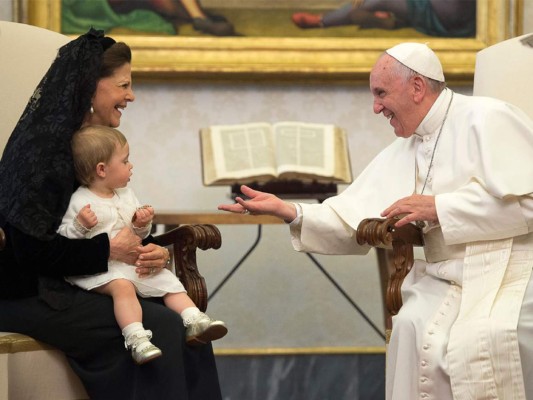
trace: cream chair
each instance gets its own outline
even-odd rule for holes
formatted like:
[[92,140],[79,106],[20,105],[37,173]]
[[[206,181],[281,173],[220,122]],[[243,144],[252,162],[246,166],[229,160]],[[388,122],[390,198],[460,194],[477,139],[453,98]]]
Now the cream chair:
[[487,96],[501,99],[517,106],[533,118],[533,102],[529,91],[533,84],[533,32],[498,43],[479,52],[476,57],[476,64],[473,91],[474,95]]
[[4,148],[8,138],[38,83],[52,62],[59,48],[69,41],[68,37],[51,31],[23,24],[4,21],[0,21],[0,79],[1,83],[0,100],[0,149]]
[[[52,62],[59,48],[70,40],[66,36],[40,28],[11,22],[0,21],[0,151],[4,148],[9,136],[12,131],[33,91]],[[0,400],[56,400],[87,399],[88,397],[79,379],[72,371],[63,353],[28,336],[7,332],[0,332]],[[196,264],[196,249],[220,248],[221,242],[220,233],[214,225],[184,225],[156,237],[157,244],[168,246],[173,256],[175,271],[187,290],[189,295],[203,311],[207,306],[207,292],[204,278],[199,274]],[[0,252],[4,244],[3,232],[0,228]]]
[[[66,36],[47,30],[22,24],[0,21],[0,90],[0,149],[4,148],[9,136],[12,131],[33,91],[52,62],[59,48],[70,40]],[[0,399],[4,400],[42,399],[79,399],[88,398],[82,384],[69,367],[65,357],[61,352],[23,335],[0,331]]]

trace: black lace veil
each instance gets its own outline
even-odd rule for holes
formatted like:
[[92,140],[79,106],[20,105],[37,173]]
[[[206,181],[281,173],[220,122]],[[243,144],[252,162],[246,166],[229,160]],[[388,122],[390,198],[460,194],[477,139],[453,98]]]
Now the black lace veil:
[[74,173],[70,143],[72,135],[81,125],[86,114],[90,108],[92,97],[95,93],[103,51],[115,41],[103,35],[103,31],[91,30],[60,48],[57,57],[35,90],[9,139],[0,162],[0,226],[8,223],[26,233],[42,240],[48,240],[54,236],[68,205],[70,197],[77,186]]

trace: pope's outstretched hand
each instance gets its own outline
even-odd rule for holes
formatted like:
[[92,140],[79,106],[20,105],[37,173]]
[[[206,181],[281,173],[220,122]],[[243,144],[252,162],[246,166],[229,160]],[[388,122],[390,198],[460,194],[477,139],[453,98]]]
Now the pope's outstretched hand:
[[292,203],[284,201],[272,194],[255,190],[245,185],[241,185],[241,192],[245,197],[236,197],[236,203],[219,205],[217,209],[235,213],[239,213],[257,215],[271,215],[280,218],[287,222],[293,221],[297,217],[296,206]]

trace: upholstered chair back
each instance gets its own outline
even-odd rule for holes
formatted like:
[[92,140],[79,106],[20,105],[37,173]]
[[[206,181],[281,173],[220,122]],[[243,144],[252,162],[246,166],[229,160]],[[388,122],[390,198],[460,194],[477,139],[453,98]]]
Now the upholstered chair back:
[[498,43],[483,50],[477,54],[476,61],[474,83],[474,94],[499,98],[517,106],[533,118],[533,102],[530,90],[533,86],[533,34],[531,33]]
[[61,34],[44,29],[24,24],[5,21],[0,21],[0,148],[2,152],[8,138],[16,124],[35,88],[51,64],[61,46],[68,42],[69,38]]

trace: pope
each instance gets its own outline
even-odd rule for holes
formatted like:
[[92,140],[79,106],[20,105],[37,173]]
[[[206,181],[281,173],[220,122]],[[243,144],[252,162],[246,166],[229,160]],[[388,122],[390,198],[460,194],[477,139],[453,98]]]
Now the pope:
[[219,209],[236,213],[267,214],[284,219],[289,225],[293,247],[298,251],[325,254],[366,254],[370,248],[356,244],[356,230],[362,219],[373,217],[399,217],[398,226],[419,222],[424,224],[424,259],[417,260],[402,284],[403,307],[393,319],[393,329],[387,353],[386,399],[391,400],[422,399],[533,399],[533,285],[531,277],[533,260],[533,121],[516,106],[493,98],[461,95],[447,88],[441,63],[428,45],[417,43],[402,43],[387,50],[379,57],[370,74],[370,88],[373,98],[373,112],[388,119],[397,139],[376,156],[353,183],[344,191],[320,204],[293,203],[282,200],[271,194],[242,187],[243,198],[237,198],[235,204],[220,205]]

